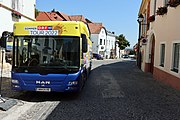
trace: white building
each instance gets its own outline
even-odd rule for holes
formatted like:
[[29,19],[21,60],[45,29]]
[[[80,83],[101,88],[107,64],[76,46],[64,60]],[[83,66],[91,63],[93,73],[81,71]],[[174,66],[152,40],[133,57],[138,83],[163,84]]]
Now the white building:
[[[13,32],[13,26],[14,22],[29,21],[35,21],[35,12],[36,0],[0,0],[0,13],[1,19],[0,26],[0,39],[4,31]],[[1,50],[2,50],[0,46],[0,63],[2,62],[1,57],[2,57],[1,52],[2,54]]]
[[120,50],[117,38],[116,40],[115,45],[115,52],[116,58],[120,58],[121,57],[120,54]]
[[106,43],[107,37],[107,33],[105,27],[103,27],[102,23],[88,23],[89,27],[90,27],[91,35],[91,39],[93,43],[92,47],[93,51],[93,53],[97,53],[103,55],[101,56],[105,57]]
[[0,27],[1,25],[0,30],[0,36],[1,36],[3,31],[7,31],[12,32],[13,30],[13,24],[14,22],[23,21],[34,21],[35,19],[35,10],[36,0],[0,0],[0,15],[2,19],[1,18]]
[[115,58],[116,54],[116,47],[117,47],[115,43],[116,43],[116,37],[114,33],[115,32],[111,32],[107,31],[107,35],[106,46],[106,58]]

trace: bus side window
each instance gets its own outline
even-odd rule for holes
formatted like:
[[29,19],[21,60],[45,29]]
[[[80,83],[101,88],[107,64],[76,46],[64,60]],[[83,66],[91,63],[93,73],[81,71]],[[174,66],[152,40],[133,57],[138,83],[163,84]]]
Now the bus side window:
[[82,52],[86,53],[87,51],[88,44],[87,43],[87,39],[85,34],[81,34],[82,40]]

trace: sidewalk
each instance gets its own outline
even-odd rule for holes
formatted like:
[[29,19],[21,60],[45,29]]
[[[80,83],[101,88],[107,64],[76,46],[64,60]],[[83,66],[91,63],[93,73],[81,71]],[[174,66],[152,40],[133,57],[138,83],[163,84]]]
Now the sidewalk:
[[0,109],[0,120],[45,120],[47,117],[54,109],[59,103],[59,101],[47,102],[49,101],[41,102],[29,102],[18,100],[18,104],[14,106],[10,109],[6,111],[1,111]]
[[1,70],[2,66],[2,64],[0,64],[0,76],[2,72],[2,77],[11,78],[11,68],[12,68],[11,64],[7,63],[4,63],[3,66],[3,70]]

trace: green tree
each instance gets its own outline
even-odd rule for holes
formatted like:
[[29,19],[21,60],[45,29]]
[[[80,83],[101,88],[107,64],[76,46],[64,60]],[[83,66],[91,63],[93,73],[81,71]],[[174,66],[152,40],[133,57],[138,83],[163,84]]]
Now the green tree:
[[122,50],[129,46],[130,46],[130,44],[128,40],[127,40],[123,34],[121,34],[115,38],[118,40],[119,48]]

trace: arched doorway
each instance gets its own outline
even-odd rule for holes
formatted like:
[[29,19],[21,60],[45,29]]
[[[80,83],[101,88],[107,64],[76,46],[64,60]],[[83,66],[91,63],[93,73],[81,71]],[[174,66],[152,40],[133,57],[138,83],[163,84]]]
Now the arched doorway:
[[155,38],[154,33],[151,37],[151,41],[150,39],[151,43],[150,51],[151,49],[150,56],[150,71],[153,75],[154,67],[154,59],[155,45]]

